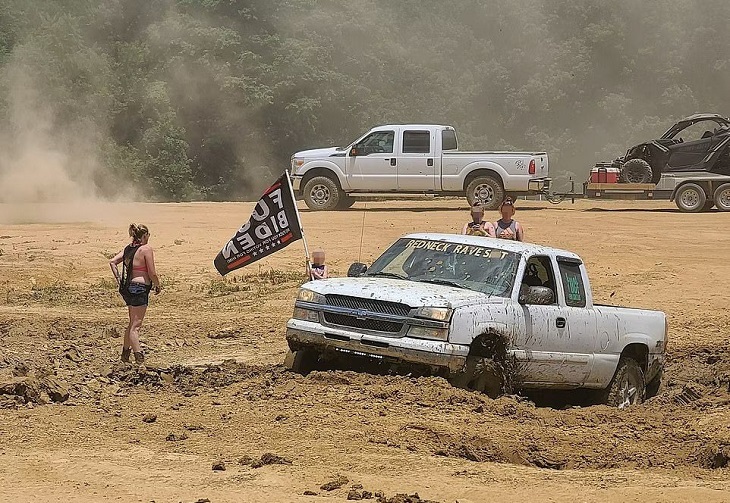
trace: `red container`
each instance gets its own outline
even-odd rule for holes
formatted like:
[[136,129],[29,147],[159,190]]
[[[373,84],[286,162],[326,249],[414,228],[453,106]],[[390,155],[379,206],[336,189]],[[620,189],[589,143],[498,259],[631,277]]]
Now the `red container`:
[[591,169],[590,180],[591,183],[618,183],[619,179],[619,168],[605,167],[595,167]]

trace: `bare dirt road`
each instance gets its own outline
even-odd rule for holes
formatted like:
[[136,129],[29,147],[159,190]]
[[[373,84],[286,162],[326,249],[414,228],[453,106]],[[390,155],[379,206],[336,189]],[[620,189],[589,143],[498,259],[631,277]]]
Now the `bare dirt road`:
[[[587,262],[597,301],[664,310],[670,317],[669,366],[660,395],[634,410],[620,411],[601,406],[560,410],[536,407],[520,397],[489,398],[451,387],[441,379],[367,375],[348,372],[316,372],[304,377],[285,372],[281,366],[286,350],[284,328],[303,277],[302,243],[221,279],[211,264],[218,250],[250,213],[251,203],[0,207],[0,498],[4,501],[334,502],[371,495],[384,501],[488,502],[561,501],[730,502],[730,390],[730,314],[725,286],[730,278],[730,213],[690,215],[676,212],[666,203],[585,203],[558,206],[521,202],[518,214],[528,240],[576,251]],[[371,261],[396,238],[410,231],[458,231],[469,213],[461,200],[358,203],[350,212],[301,213],[311,247],[325,247],[332,272],[343,275],[353,260]],[[142,332],[150,363],[146,371],[117,365],[126,313],[108,268],[107,259],[125,245],[127,225],[133,221],[149,225],[165,289],[152,303]],[[364,216],[364,247],[360,252],[360,231]]]

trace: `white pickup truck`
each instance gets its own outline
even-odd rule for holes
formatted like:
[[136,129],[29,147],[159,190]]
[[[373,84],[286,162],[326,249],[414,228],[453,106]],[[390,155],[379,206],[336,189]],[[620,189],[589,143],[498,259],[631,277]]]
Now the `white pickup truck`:
[[328,210],[348,208],[354,204],[356,195],[391,196],[401,194],[466,195],[470,205],[478,200],[488,209],[496,209],[507,194],[514,196],[540,193],[549,189],[548,158],[546,152],[459,152],[455,129],[449,126],[407,124],[375,127],[346,147],[334,147],[296,152],[291,159],[291,176],[294,189],[311,210]]
[[531,244],[481,237],[440,234],[412,234],[399,239],[368,268],[363,264],[352,264],[347,277],[309,282],[301,287],[286,334],[290,350],[285,365],[302,374],[331,358],[350,363],[362,358],[385,366],[405,367],[410,372],[441,375],[458,386],[478,390],[494,396],[507,389],[596,389],[603,402],[620,407],[636,404],[657,392],[664,367],[668,328],[664,312],[594,305],[586,268],[577,254]]

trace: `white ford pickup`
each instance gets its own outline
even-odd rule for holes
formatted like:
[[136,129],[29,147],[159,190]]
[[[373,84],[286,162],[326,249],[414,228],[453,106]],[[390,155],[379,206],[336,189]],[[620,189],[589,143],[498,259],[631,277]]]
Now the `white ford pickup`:
[[363,264],[352,264],[347,277],[309,282],[301,287],[286,334],[290,350],[285,364],[297,372],[306,373],[330,358],[346,362],[359,359],[445,377],[458,386],[479,390],[493,396],[505,390],[538,388],[569,389],[585,388],[599,390],[603,402],[620,407],[636,404],[657,392],[663,371],[668,328],[664,312],[594,305],[586,268],[578,256],[570,252],[529,244],[482,237],[441,234],[412,234],[399,239],[368,268]]
[[548,157],[545,152],[462,152],[457,150],[458,144],[455,129],[449,126],[407,124],[375,127],[346,147],[334,147],[296,152],[291,159],[291,176],[294,189],[311,210],[328,210],[349,208],[356,201],[353,196],[376,194],[380,196],[410,194],[466,195],[470,205],[478,200],[488,209],[496,209],[507,194],[514,196],[541,193],[549,188]]

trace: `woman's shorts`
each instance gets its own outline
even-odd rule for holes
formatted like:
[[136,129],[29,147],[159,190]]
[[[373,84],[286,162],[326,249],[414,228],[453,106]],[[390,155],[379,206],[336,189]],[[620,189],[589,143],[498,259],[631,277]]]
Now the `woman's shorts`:
[[151,285],[147,285],[133,282],[129,284],[127,289],[121,292],[121,294],[127,306],[139,307],[140,306],[147,306],[149,301],[149,293],[151,289]]

